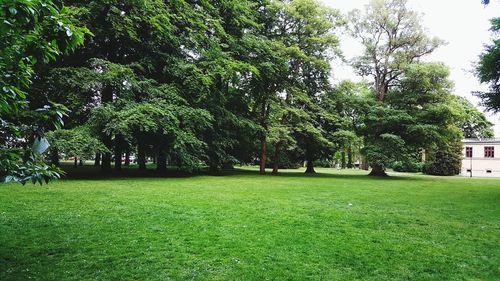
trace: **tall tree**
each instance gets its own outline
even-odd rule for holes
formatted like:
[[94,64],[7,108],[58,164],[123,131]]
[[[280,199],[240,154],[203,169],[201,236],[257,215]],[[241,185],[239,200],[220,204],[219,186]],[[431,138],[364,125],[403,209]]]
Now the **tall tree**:
[[[428,37],[425,30],[421,24],[421,16],[417,13],[408,9],[406,0],[371,0],[363,12],[355,10],[350,13],[349,18],[351,22],[351,31],[354,36],[359,39],[364,47],[364,54],[354,60],[353,65],[360,75],[374,77],[375,100],[382,104],[385,100],[386,93],[397,84],[398,80],[403,74],[405,69],[411,64],[416,62],[423,56],[430,53],[442,43],[440,39]],[[385,175],[384,168],[377,159],[371,159],[372,169],[371,175]],[[385,142],[382,138],[383,122],[373,128],[375,131],[370,134],[376,143]]]
[[489,90],[485,92],[477,92],[477,94],[482,100],[482,104],[489,110],[496,112],[500,112],[500,35],[500,18],[493,18],[491,21],[491,30],[494,34],[493,43],[488,45],[479,58],[479,62],[476,68],[476,75],[479,79],[481,83],[489,83]]
[[[297,0],[286,3],[277,3],[276,8],[277,19],[275,30],[271,35],[282,44],[287,64],[287,71],[285,79],[281,82],[284,90],[277,97],[277,105],[281,110],[279,120],[276,124],[286,132],[287,128],[292,133],[304,155],[304,159],[308,164],[307,173],[314,173],[313,161],[328,150],[332,145],[328,140],[322,124],[325,120],[322,109],[319,105],[319,96],[330,87],[328,80],[330,69],[329,60],[340,53],[338,46],[338,38],[335,33],[336,29],[344,23],[336,10],[328,8],[313,0]],[[275,140],[274,149],[274,163],[273,172],[277,172],[279,164],[279,156],[282,144],[289,139],[282,133],[282,137]]]
[[407,0],[371,0],[363,12],[354,9],[349,16],[351,23],[351,33],[360,40],[364,48],[364,54],[354,60],[353,65],[362,76],[373,76],[377,102],[382,102],[388,89],[395,84],[407,65],[417,61],[421,57],[432,52],[443,42],[437,38],[429,38],[426,31],[421,24],[421,17],[418,13],[407,8]]
[[464,112],[464,117],[458,125],[461,129],[465,138],[490,138],[494,137],[494,132],[492,128],[494,124],[489,121],[486,117],[485,114],[480,111],[470,102],[466,98],[459,96],[454,96],[454,101]]
[[[394,109],[405,114],[407,118],[399,120],[402,126],[400,130],[388,132],[400,139],[402,144],[401,149],[393,149],[392,155],[395,160],[403,160],[413,152],[425,149],[428,163],[427,167],[435,167],[428,170],[435,174],[441,173],[445,175],[455,171],[460,159],[460,154],[461,140],[463,136],[461,126],[467,117],[464,108],[455,101],[457,97],[452,94],[453,84],[448,78],[450,72],[445,65],[438,63],[418,63],[407,68],[399,86],[393,91],[388,94],[387,103]],[[449,160],[441,162],[437,159],[449,159]],[[388,163],[380,163],[385,165]]]

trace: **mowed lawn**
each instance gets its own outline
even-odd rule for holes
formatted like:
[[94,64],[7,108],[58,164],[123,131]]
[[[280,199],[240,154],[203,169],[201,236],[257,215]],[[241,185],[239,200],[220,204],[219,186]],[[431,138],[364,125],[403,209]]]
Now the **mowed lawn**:
[[323,169],[319,175],[307,176],[298,171],[288,171],[279,176],[259,176],[253,171],[242,171],[226,176],[200,176],[185,178],[144,178],[93,180],[62,180],[43,187],[30,185],[0,184],[0,280],[307,280],[500,280],[500,180],[397,175],[386,179],[376,179],[365,176],[365,172],[341,172]]

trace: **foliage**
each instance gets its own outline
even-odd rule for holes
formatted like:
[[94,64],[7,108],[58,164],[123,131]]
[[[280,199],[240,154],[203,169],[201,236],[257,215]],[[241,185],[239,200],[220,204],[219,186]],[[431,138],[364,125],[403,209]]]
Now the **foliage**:
[[377,101],[383,101],[386,93],[397,81],[408,65],[418,61],[420,57],[430,53],[443,43],[437,38],[430,38],[421,23],[421,15],[407,8],[407,0],[375,0],[369,2],[364,12],[355,9],[348,15],[351,22],[351,33],[360,40],[364,48],[364,54],[354,60],[353,65],[362,76],[373,76],[376,90],[376,97]]
[[[312,165],[315,159],[326,157],[332,152],[332,143],[328,136],[337,129],[337,118],[326,112],[319,104],[319,96],[330,88],[328,80],[328,74],[330,70],[329,60],[335,56],[340,55],[338,38],[334,32],[345,23],[336,10],[327,8],[315,1],[303,1],[293,1],[288,5],[283,5],[280,19],[278,23],[277,35],[283,43],[288,61],[288,73],[284,81],[285,86],[278,106],[282,109],[282,113],[278,115],[280,127],[289,131],[294,141],[289,140],[282,136],[275,141],[275,150],[284,144],[293,145],[302,153],[303,160],[307,160],[308,166],[307,172],[314,172]],[[277,173],[277,168],[272,171]],[[275,153],[275,159],[279,155]],[[279,30],[286,30],[286,33]]]
[[55,149],[58,153],[62,153],[67,157],[77,157],[81,159],[88,159],[93,157],[97,153],[105,153],[109,151],[99,140],[93,137],[89,129],[85,127],[77,127],[72,129],[60,129],[47,133],[47,138],[51,144],[51,149]]
[[451,94],[452,84],[448,79],[449,71],[447,67],[438,63],[420,63],[408,66],[405,70],[404,77],[393,90],[388,92],[384,103],[374,102],[369,108],[365,116],[362,132],[365,138],[365,146],[363,150],[368,160],[373,165],[388,167],[392,162],[405,160],[412,156],[414,152],[423,149],[429,151],[441,144],[456,141],[463,137],[459,127],[465,120],[464,112],[461,106],[454,102],[456,98]]
[[[381,136],[390,137],[391,144],[397,144],[397,148],[403,148],[407,146],[405,135],[411,122],[411,115],[401,109],[393,108],[389,105],[385,105],[386,96],[394,87],[398,87],[400,79],[404,74],[411,70],[411,65],[418,62],[421,57],[430,53],[442,43],[439,39],[429,37],[420,22],[421,15],[407,8],[407,0],[375,0],[369,2],[364,12],[355,10],[350,13],[349,18],[352,23],[351,30],[352,35],[359,38],[364,48],[364,54],[353,61],[353,65],[360,75],[374,77],[374,99],[379,103],[370,110],[368,124],[364,129],[366,145],[364,149],[373,168],[372,175],[386,175],[384,171],[386,165],[397,158],[404,157],[402,150],[391,150]],[[397,118],[401,118],[401,123],[396,122]],[[382,120],[378,124],[377,119]]]
[[461,129],[463,133],[464,138],[494,138],[493,124],[487,119],[485,115],[470,103],[466,98],[458,96],[453,96],[454,100],[449,102],[457,103],[457,107],[463,109],[463,120],[458,124]]
[[334,166],[334,162],[332,160],[326,159],[319,159],[314,161],[314,166],[316,167],[333,168]]
[[393,163],[392,162],[391,167],[392,169],[397,172],[411,172],[413,173],[418,172],[422,172],[423,168],[423,163],[418,162],[406,161],[397,161]]
[[40,139],[52,123],[56,128],[60,126],[66,108],[56,103],[41,104],[38,109],[31,107],[27,101],[28,93],[36,68],[55,60],[60,55],[67,54],[83,43],[85,35],[91,35],[87,29],[74,24],[72,16],[75,10],[56,2],[43,0],[26,1],[14,0],[7,0],[0,3],[0,35],[2,39],[0,43],[0,99],[0,143],[2,154],[8,154],[7,160],[0,162],[1,176],[6,176],[6,180],[17,180],[23,183],[30,181],[42,183],[59,177],[59,171],[43,164],[41,153],[31,153],[31,146],[36,144],[36,140]]
[[425,164],[423,168],[423,172],[431,175],[450,176],[459,174],[461,169],[462,151],[462,146],[461,142],[451,143],[443,144],[437,147],[435,151]]
[[489,83],[489,90],[485,92],[477,92],[478,97],[481,98],[483,105],[488,109],[494,112],[500,112],[500,39],[498,36],[500,33],[500,18],[493,18],[491,21],[491,30],[494,34],[493,43],[486,46],[484,51],[479,57],[479,62],[476,68],[476,75],[479,79],[481,83]]
[[491,136],[490,123],[469,104],[452,96],[447,67],[440,64],[419,64],[420,58],[434,50],[442,41],[428,36],[419,21],[421,16],[407,8],[405,0],[371,1],[365,12],[353,11],[350,17],[352,34],[359,38],[365,48],[364,54],[353,63],[360,74],[374,76],[374,84],[345,82],[331,85],[332,58],[342,57],[338,36],[339,28],[347,24],[346,19],[336,10],[327,7],[317,0],[271,1],[236,0],[218,1],[162,1],[154,0],[64,1],[65,6],[58,1],[7,1],[1,14],[6,19],[1,30],[6,36],[1,55],[0,67],[7,75],[0,80],[19,90],[2,102],[13,106],[0,122],[0,144],[8,150],[1,161],[3,175],[17,164],[28,159],[23,150],[48,132],[54,157],[59,153],[88,159],[95,156],[95,163],[106,175],[110,173],[112,160],[117,171],[122,169],[122,155],[135,155],[140,170],[148,169],[147,159],[154,159],[158,173],[165,174],[172,167],[190,172],[206,167],[215,174],[238,163],[259,163],[261,174],[271,164],[275,174],[282,167],[291,167],[307,162],[306,172],[314,174],[314,163],[327,159],[341,160],[342,168],[353,166],[353,161],[365,157],[384,175],[384,168],[394,161],[405,161],[424,149],[434,154],[438,147],[461,138],[459,127],[468,135]]
[[72,21],[72,9],[57,4],[52,1],[42,0],[29,1],[13,0],[5,0],[0,3],[0,33],[2,37],[0,44],[0,86],[3,93],[0,97],[0,113],[4,114],[18,110],[25,106],[23,102],[27,96],[25,91],[29,88],[34,71],[34,67],[41,64],[46,64],[56,59],[59,55],[67,53],[83,43],[84,36],[90,33],[87,29],[75,26]]

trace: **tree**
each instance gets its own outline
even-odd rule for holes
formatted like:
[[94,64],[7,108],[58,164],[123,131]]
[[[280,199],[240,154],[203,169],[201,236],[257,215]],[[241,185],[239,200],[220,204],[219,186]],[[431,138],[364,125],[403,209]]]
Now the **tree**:
[[326,126],[328,132],[334,132],[331,136],[333,142],[336,146],[337,151],[340,151],[340,158],[342,167],[352,168],[354,154],[358,153],[363,145],[362,132],[364,125],[364,120],[368,110],[373,102],[373,98],[370,91],[369,85],[365,82],[355,83],[351,81],[345,80],[336,85],[330,90],[324,93],[320,98],[321,107],[331,116],[331,119],[338,119],[333,122],[334,127],[330,127]]
[[[60,127],[65,108],[55,103],[46,104],[36,110],[27,103],[28,92],[36,69],[41,66],[55,60],[60,55],[69,53],[77,47],[83,44],[84,37],[91,34],[87,29],[74,24],[73,16],[74,8],[62,5],[58,2],[39,0],[29,1],[7,0],[0,3],[0,34],[2,39],[0,43],[0,85],[2,93],[0,97],[0,163],[0,176],[7,176],[8,180],[19,181],[23,184],[28,181],[48,182],[52,178],[59,178],[59,170],[50,167],[43,163],[41,154],[45,151],[49,144],[43,136],[48,127]],[[39,144],[44,144],[42,150]]]
[[[423,56],[430,53],[442,43],[438,38],[428,38],[425,30],[420,23],[420,15],[406,7],[407,0],[371,0],[363,14],[360,10],[353,10],[349,16],[351,23],[351,32],[355,37],[360,39],[364,49],[364,54],[354,60],[353,65],[362,76],[370,76],[374,77],[375,100],[380,103],[384,103],[387,92],[395,86],[407,67],[416,62]],[[384,131],[382,121],[379,125],[375,123],[369,136],[380,139],[373,139],[372,143],[384,144],[382,136],[389,137]],[[383,164],[384,160],[371,159],[372,170],[371,175],[385,175]],[[372,156],[378,155],[382,156],[380,148],[374,150],[367,148],[367,152]],[[375,115],[389,113],[386,109],[380,108],[373,112]],[[390,140],[397,140],[391,136]]]
[[479,79],[481,83],[489,83],[489,90],[485,92],[477,92],[476,95],[481,98],[483,105],[489,110],[496,112],[500,112],[500,37],[497,36],[500,34],[500,18],[493,18],[491,21],[491,30],[496,37],[493,39],[493,43],[486,46],[486,48],[479,57],[479,62],[476,68],[476,75]]
[[[403,78],[396,92],[389,94],[387,101],[395,109],[405,112],[409,118],[407,122],[403,122],[404,130],[399,134],[404,143],[404,148],[409,156],[416,151],[425,150],[427,164],[423,171],[432,171],[434,175],[441,171],[443,175],[447,175],[449,171],[457,171],[451,167],[460,166],[461,150],[461,141],[463,137],[461,126],[468,117],[462,105],[456,103],[457,97],[452,94],[453,84],[448,78],[449,72],[448,68],[440,63],[420,63],[409,66],[406,70]],[[407,155],[402,153],[399,160]]]
[[492,128],[494,124],[489,121],[484,114],[475,107],[466,98],[458,96],[454,96],[454,102],[456,102],[458,107],[460,107],[464,112],[464,117],[462,121],[459,125],[463,133],[464,138],[490,138],[494,137],[494,132]]
[[382,102],[388,89],[396,83],[398,78],[402,75],[406,66],[416,61],[423,56],[430,53],[443,43],[437,38],[429,38],[421,23],[421,16],[417,13],[406,8],[407,0],[371,0],[363,13],[358,10],[353,10],[349,16],[351,23],[351,32],[355,37],[360,39],[364,49],[364,54],[354,60],[353,65],[361,76],[373,76],[377,102]]
[[277,3],[274,11],[276,19],[274,30],[269,36],[280,42],[283,47],[282,54],[286,60],[287,70],[281,82],[282,90],[276,97],[275,107],[279,113],[274,124],[279,128],[277,136],[274,140],[273,174],[278,171],[281,146],[292,143],[288,136],[288,132],[294,136],[296,146],[303,152],[303,158],[308,164],[307,173],[314,173],[313,163],[315,159],[325,153],[332,145],[326,137],[326,132],[322,126],[325,117],[319,104],[319,95],[330,87],[328,80],[330,70],[329,59],[339,54],[338,45],[338,38],[335,33],[336,29],[343,24],[337,10],[326,8],[317,1],[309,0],[299,0],[288,3]]
[[[372,99],[363,121],[362,133],[365,141],[363,151],[366,157],[373,166],[386,167],[396,161],[408,161],[414,158],[415,153],[425,149],[427,155],[432,155],[445,145],[459,143],[462,137],[460,126],[464,119],[464,111],[454,103],[454,97],[451,93],[453,85],[448,79],[449,71],[445,65],[438,63],[420,63],[407,66],[403,76],[398,85],[388,92],[383,104]],[[381,170],[373,169],[380,175],[386,175]]]
[[[85,159],[89,159],[97,153],[106,153],[107,149],[99,140],[93,137],[89,129],[85,127],[77,127],[69,130],[63,129],[52,131],[47,133],[47,138],[51,144],[51,148],[52,152],[57,154],[61,153],[68,157],[74,157],[74,165],[77,166],[77,157],[82,161]],[[55,157],[59,157],[59,155],[55,155]]]
[[69,1],[83,10],[78,16],[96,35],[73,55],[64,57],[55,64],[50,72],[57,76],[42,84],[44,89],[52,89],[58,99],[70,97],[68,106],[73,109],[67,126],[72,126],[82,120],[90,126],[109,150],[103,157],[101,168],[108,173],[112,154],[115,153],[115,168],[119,169],[121,165],[121,154],[137,147],[139,167],[145,170],[145,158],[147,154],[157,159],[157,170],[164,173],[168,163],[190,171],[206,162],[213,172],[240,159],[249,158],[245,151],[253,147],[247,145],[257,128],[250,116],[249,95],[244,93],[250,80],[256,73],[256,68],[251,65],[251,49],[259,45],[259,40],[253,40],[258,26],[254,21],[254,3],[243,1],[233,1],[192,3],[188,1],[169,2],[150,0],[146,1],[109,1],[105,3],[98,1]]
[[430,154],[423,168],[423,172],[426,174],[444,176],[451,176],[459,174],[461,169],[462,153],[462,145],[460,141],[456,142],[444,143],[438,146],[434,153]]

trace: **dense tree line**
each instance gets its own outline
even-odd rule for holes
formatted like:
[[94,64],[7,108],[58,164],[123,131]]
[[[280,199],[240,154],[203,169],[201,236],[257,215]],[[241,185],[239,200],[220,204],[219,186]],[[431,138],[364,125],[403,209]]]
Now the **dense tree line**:
[[[453,95],[447,67],[438,63],[421,63],[420,58],[431,52],[442,43],[439,39],[428,37],[417,13],[408,9],[404,0],[372,1],[365,11],[354,11],[347,17],[315,0],[273,1],[232,0],[222,1],[161,0],[125,1],[33,1],[33,7],[28,7],[25,1],[11,0],[1,4],[1,19],[12,19],[2,23],[2,34],[8,35],[3,43],[0,67],[12,75],[2,77],[2,145],[1,173],[22,182],[36,177],[36,171],[20,173],[31,163],[23,154],[49,142],[51,163],[57,165],[61,155],[94,161],[106,174],[130,164],[130,156],[135,154],[139,170],[147,170],[146,159],[153,159],[158,173],[166,173],[172,167],[190,172],[205,168],[214,173],[238,163],[258,163],[263,174],[269,166],[275,174],[282,168],[307,163],[306,173],[314,173],[314,162],[330,159],[339,153],[343,169],[353,167],[354,156],[365,159],[373,168],[371,175],[385,175],[385,168],[395,161],[414,159],[425,149],[430,167],[439,166],[443,151],[448,151],[456,157],[462,136],[491,135],[491,125],[470,103]],[[345,81],[337,85],[331,85],[332,58],[340,56],[338,33],[346,26],[365,48],[364,54],[352,62],[361,75],[373,77],[373,83],[356,83]],[[48,172],[37,177],[46,180],[58,175],[57,168],[46,165],[37,155],[36,167]],[[35,40],[41,43],[38,50],[32,46]],[[46,15],[46,3],[52,8]]]

